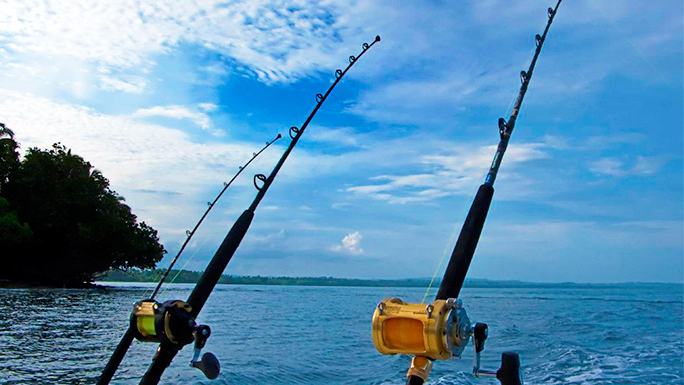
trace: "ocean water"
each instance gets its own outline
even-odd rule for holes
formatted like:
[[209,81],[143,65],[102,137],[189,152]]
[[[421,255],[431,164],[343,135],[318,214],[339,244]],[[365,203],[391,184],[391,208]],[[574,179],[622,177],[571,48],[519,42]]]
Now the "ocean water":
[[[462,298],[472,322],[488,322],[490,332],[483,355],[483,368],[498,369],[501,351],[514,350],[521,354],[525,381],[529,384],[684,384],[684,347],[683,294],[681,285],[624,285],[620,286],[564,289],[524,288],[464,288]],[[188,367],[193,347],[183,349],[163,377],[162,383],[175,384],[403,384],[410,359],[404,356],[382,356],[372,347],[370,321],[376,303],[386,297],[398,296],[410,301],[420,301],[425,289],[409,288],[370,288],[218,285],[198,321],[211,325],[212,335],[206,347],[221,360],[221,376],[215,381],[206,380],[198,370]],[[119,284],[109,288],[81,290],[55,289],[0,289],[0,384],[94,384],[127,326],[131,304],[150,295],[151,286]],[[430,384],[499,384],[495,379],[475,379],[471,374],[473,353],[470,345],[461,359],[437,362],[430,377]],[[115,384],[137,384],[150,362],[157,345],[135,341],[114,380]],[[192,285],[172,285],[159,299],[186,299]]]

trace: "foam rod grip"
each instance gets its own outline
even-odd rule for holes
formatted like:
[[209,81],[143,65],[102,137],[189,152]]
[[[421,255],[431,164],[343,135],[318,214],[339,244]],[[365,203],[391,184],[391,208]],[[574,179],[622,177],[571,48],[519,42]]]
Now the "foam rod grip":
[[441,300],[445,300],[449,298],[457,298],[461,289],[480,237],[493,196],[494,190],[492,186],[483,184],[479,188],[466,219],[462,228],[437,294],[436,299]]
[[254,216],[254,212],[246,209],[234,224],[227,235],[207,267],[189,297],[187,302],[192,308],[192,316],[197,318],[197,316],[235,253],[249,228]]

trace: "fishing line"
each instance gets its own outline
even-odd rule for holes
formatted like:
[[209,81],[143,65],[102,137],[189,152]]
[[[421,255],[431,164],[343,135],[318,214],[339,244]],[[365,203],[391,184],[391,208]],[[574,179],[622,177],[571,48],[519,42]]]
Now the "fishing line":
[[169,266],[163,274],[152,294],[149,298],[154,299],[158,293],[171,270],[178,260],[186,247],[204,220],[220,198],[233,182],[247,167],[253,161],[264,151],[275,142],[281,138],[281,134],[278,134],[273,140],[267,141],[265,146],[257,152],[252,154],[252,157],[242,166],[240,166],[238,171],[228,183],[224,182],[224,187],[212,202],[207,202],[208,206],[205,212],[192,230],[186,230],[187,237]]
[[514,104],[518,96],[517,97],[517,94],[513,96],[510,101],[505,114],[503,115],[509,116],[509,115]]
[[[171,280],[171,281],[167,282],[167,285],[173,283],[180,273],[182,271],[183,271],[190,261],[192,261],[195,256],[199,250],[201,248],[202,248],[209,238],[210,237],[204,237],[202,242],[199,247],[195,248],[194,252],[181,268]],[[161,296],[165,293],[168,288],[168,286],[167,286],[157,295]],[[152,293],[151,289],[148,293]],[[161,275],[164,273],[160,274]]]
[[421,301],[423,305],[430,291],[438,273],[439,272],[447,254],[449,252],[459,230],[458,224],[456,224],[449,240],[445,246],[442,256],[433,274],[429,284]]
[[[163,296],[163,295],[168,289],[170,284],[174,283],[180,274],[184,271],[188,264],[192,261],[199,251],[206,243],[209,239],[214,237],[205,237],[201,244],[196,248],[195,249],[194,253],[190,256],[184,264],[178,271],[172,279],[167,284],[164,289],[159,295],[159,296]],[[215,233],[211,235],[216,235],[216,233]]]
[[[158,272],[155,277],[152,281],[152,283],[158,283],[161,278],[164,274],[165,272],[163,269],[159,269]],[[148,298],[154,291],[154,289],[150,289],[145,291],[145,298]]]
[[[171,281],[167,282],[167,286],[157,295],[161,296],[165,293],[168,288],[168,285],[173,283],[178,276],[193,259],[201,248],[205,245],[207,241],[210,237],[204,237],[202,242],[199,247],[195,248],[195,251],[171,280]],[[164,274],[163,272],[159,274],[155,279],[155,283],[159,277]],[[146,293],[146,297],[154,291],[151,290]],[[215,235],[216,233],[211,234]]]

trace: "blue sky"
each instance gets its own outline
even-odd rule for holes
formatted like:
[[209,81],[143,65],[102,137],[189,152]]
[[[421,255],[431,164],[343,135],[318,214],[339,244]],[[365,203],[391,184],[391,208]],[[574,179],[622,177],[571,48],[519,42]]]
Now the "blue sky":
[[[497,118],[508,115],[519,86],[518,71],[526,69],[534,49],[534,34],[544,30],[546,8],[556,2],[486,0],[454,2],[363,1],[182,1],[0,1],[0,119],[15,131],[23,149],[62,142],[101,170],[140,218],[155,227],[171,256],[222,185],[266,141],[303,121],[315,104],[315,94],[326,90],[341,67],[378,33],[383,39],[349,73],[320,111],[260,207],[249,234],[227,270],[229,274],[327,276],[371,278],[430,277],[446,249],[450,251],[473,196],[484,177],[498,140]],[[682,282],[684,274],[683,215],[683,7],[680,1],[659,2],[566,0],[562,5],[541,56],[496,185],[495,198],[469,277],[540,281],[614,282],[637,281]],[[283,139],[261,156],[227,193],[195,237],[179,266],[202,270],[235,219],[255,195],[250,174],[269,172],[288,143]]]

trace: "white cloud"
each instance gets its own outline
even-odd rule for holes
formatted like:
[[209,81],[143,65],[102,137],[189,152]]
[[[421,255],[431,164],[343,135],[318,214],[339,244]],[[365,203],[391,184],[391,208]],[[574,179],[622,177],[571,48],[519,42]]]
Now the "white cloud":
[[602,174],[616,176],[622,176],[626,175],[626,171],[624,169],[624,163],[622,160],[615,158],[605,158],[598,160],[591,163],[589,170],[597,174]]
[[[504,104],[513,97],[516,72],[529,61],[531,44],[521,39],[542,28],[544,8],[534,1],[517,2],[491,1],[423,5],[407,3],[398,8],[393,2],[286,0],[255,0],[229,3],[219,0],[198,0],[180,3],[166,0],[151,3],[132,0],[78,0],[63,2],[52,0],[5,0],[0,7],[0,49],[7,52],[0,61],[0,69],[8,69],[8,64],[18,64],[71,78],[75,67],[87,67],[90,72],[104,70],[119,74],[79,79],[74,87],[77,95],[83,95],[90,82],[98,82],[101,89],[139,93],[153,82],[134,78],[149,73],[161,56],[183,47],[198,47],[218,54],[212,63],[201,63],[194,68],[220,76],[233,72],[247,73],[267,83],[290,82],[344,65],[344,59],[377,33],[385,37],[376,52],[364,60],[365,68],[351,76],[377,79],[389,71],[394,80],[363,93],[351,110],[377,120],[403,123],[453,117],[452,109],[489,101]],[[681,44],[681,21],[656,7],[629,12],[639,6],[636,1],[607,1],[601,5],[585,0],[562,6],[565,13],[558,19],[553,33],[571,33],[576,46],[586,47],[584,53],[545,49],[543,61],[552,71],[535,80],[535,93],[527,101],[543,100],[542,93],[566,99],[568,92],[584,91],[613,71],[621,71],[629,76],[654,77],[647,64],[635,66],[624,56],[635,53],[644,58],[654,58],[672,50],[660,48]],[[512,42],[510,51],[497,50],[493,43],[506,46]],[[641,25],[640,29],[624,29],[623,25]],[[425,106],[431,106],[431,115],[424,115]],[[507,20],[505,29],[499,28],[501,20]],[[640,47],[647,47],[650,54],[643,54]],[[596,60],[587,62],[588,51]],[[597,34],[607,38],[596,41]],[[79,66],[67,64],[80,61]]]
[[310,136],[310,140],[332,144],[340,146],[359,147],[359,136],[352,127],[329,128],[316,126],[311,132]]
[[210,112],[214,111],[219,107],[215,104],[211,103],[199,103],[198,106],[201,109],[206,112]]
[[349,253],[353,255],[360,255],[364,253],[364,251],[361,247],[361,241],[363,238],[359,231],[355,231],[355,232],[347,234],[342,240],[341,244],[337,245],[333,245],[330,249],[337,252],[345,252]]
[[612,135],[602,136],[591,136],[586,139],[586,143],[580,148],[587,149],[599,149],[597,150],[605,149],[624,144],[638,144],[647,138],[642,134],[631,132],[617,132]]
[[634,160],[630,160],[628,155],[620,158],[612,157],[606,157],[590,163],[589,170],[595,174],[612,176],[617,177],[642,176],[647,176],[655,174],[666,164],[667,158],[663,156],[636,156]]
[[[497,107],[502,115],[519,88],[518,73],[529,65],[534,50],[533,35],[543,31],[545,6],[535,1],[516,2],[497,0],[472,2],[447,2],[445,7],[433,6],[415,22],[406,16],[414,10],[404,4],[397,18],[404,31],[388,28],[382,32],[387,41],[394,40],[403,42],[414,50],[411,54],[396,49],[398,58],[381,57],[393,71],[391,80],[364,91],[350,108],[352,112],[381,123],[409,124],[452,123],[462,116],[461,112],[480,106]],[[601,1],[582,0],[562,5],[537,66],[525,106],[568,103],[569,97],[579,95],[586,96],[600,90],[603,81],[613,75],[663,84],[680,81],[673,71],[659,71],[655,74],[647,69],[680,61],[682,49],[681,3],[668,14],[662,10],[668,7],[648,7],[641,12],[633,12],[637,2],[613,0]],[[648,52],[639,48],[645,39],[648,43]],[[430,43],[425,51],[425,43],[417,42],[421,38]],[[400,63],[397,69],[392,68],[393,63]],[[639,28],[624,27],[639,24]],[[428,19],[430,26],[423,25]]]
[[[211,128],[211,120],[207,113],[189,109],[188,107],[176,105],[172,105],[170,106],[156,106],[149,108],[138,110],[132,115],[138,117],[163,117],[175,119],[186,119],[190,120],[198,126],[205,130],[210,130]],[[208,103],[203,103],[198,106],[204,111],[210,111],[215,108],[215,105]],[[216,135],[220,135],[222,132],[215,130],[211,130]]]
[[286,230],[281,228],[277,232],[273,232],[266,234],[259,234],[253,231],[248,233],[246,236],[245,243],[248,244],[257,245],[261,249],[269,249],[280,248],[283,246],[283,242],[288,236]]
[[100,83],[100,87],[104,90],[113,91],[120,91],[128,93],[136,93],[138,94],[143,92],[146,85],[145,81],[141,79],[134,81],[128,82],[120,79],[107,76],[99,76]]
[[147,69],[155,64],[153,56],[169,52],[184,43],[195,44],[235,60],[264,82],[291,81],[308,74],[315,68],[330,68],[334,65],[329,54],[339,49],[339,36],[347,20],[343,15],[350,6],[345,3],[302,1],[260,0],[227,3],[219,0],[200,0],[180,3],[168,0],[151,3],[125,0],[106,1],[100,0],[63,2],[36,0],[5,0],[0,13],[0,36],[5,43],[4,47],[14,54],[32,53],[44,56],[69,57],[114,68],[134,68]]
[[332,209],[337,210],[343,210],[351,206],[351,203],[345,202],[336,202],[331,205],[331,207]]
[[647,156],[637,156],[634,165],[630,171],[636,175],[652,175],[657,173],[662,167],[666,163],[666,159],[661,156],[645,157]]
[[[419,158],[425,171],[418,174],[398,175],[381,175],[370,178],[371,181],[379,181],[380,183],[350,187],[345,191],[394,204],[403,204],[413,202],[424,202],[455,194],[471,195],[473,186],[477,186],[484,177],[496,150],[496,146],[462,146],[455,146],[456,150],[448,155],[427,155]],[[506,153],[507,168],[513,168],[517,164],[546,158],[548,155],[542,149],[548,145],[541,143],[529,143],[512,145]],[[530,184],[531,182],[509,170],[508,178],[516,178],[515,183],[521,186]],[[523,195],[525,191],[517,191]]]

